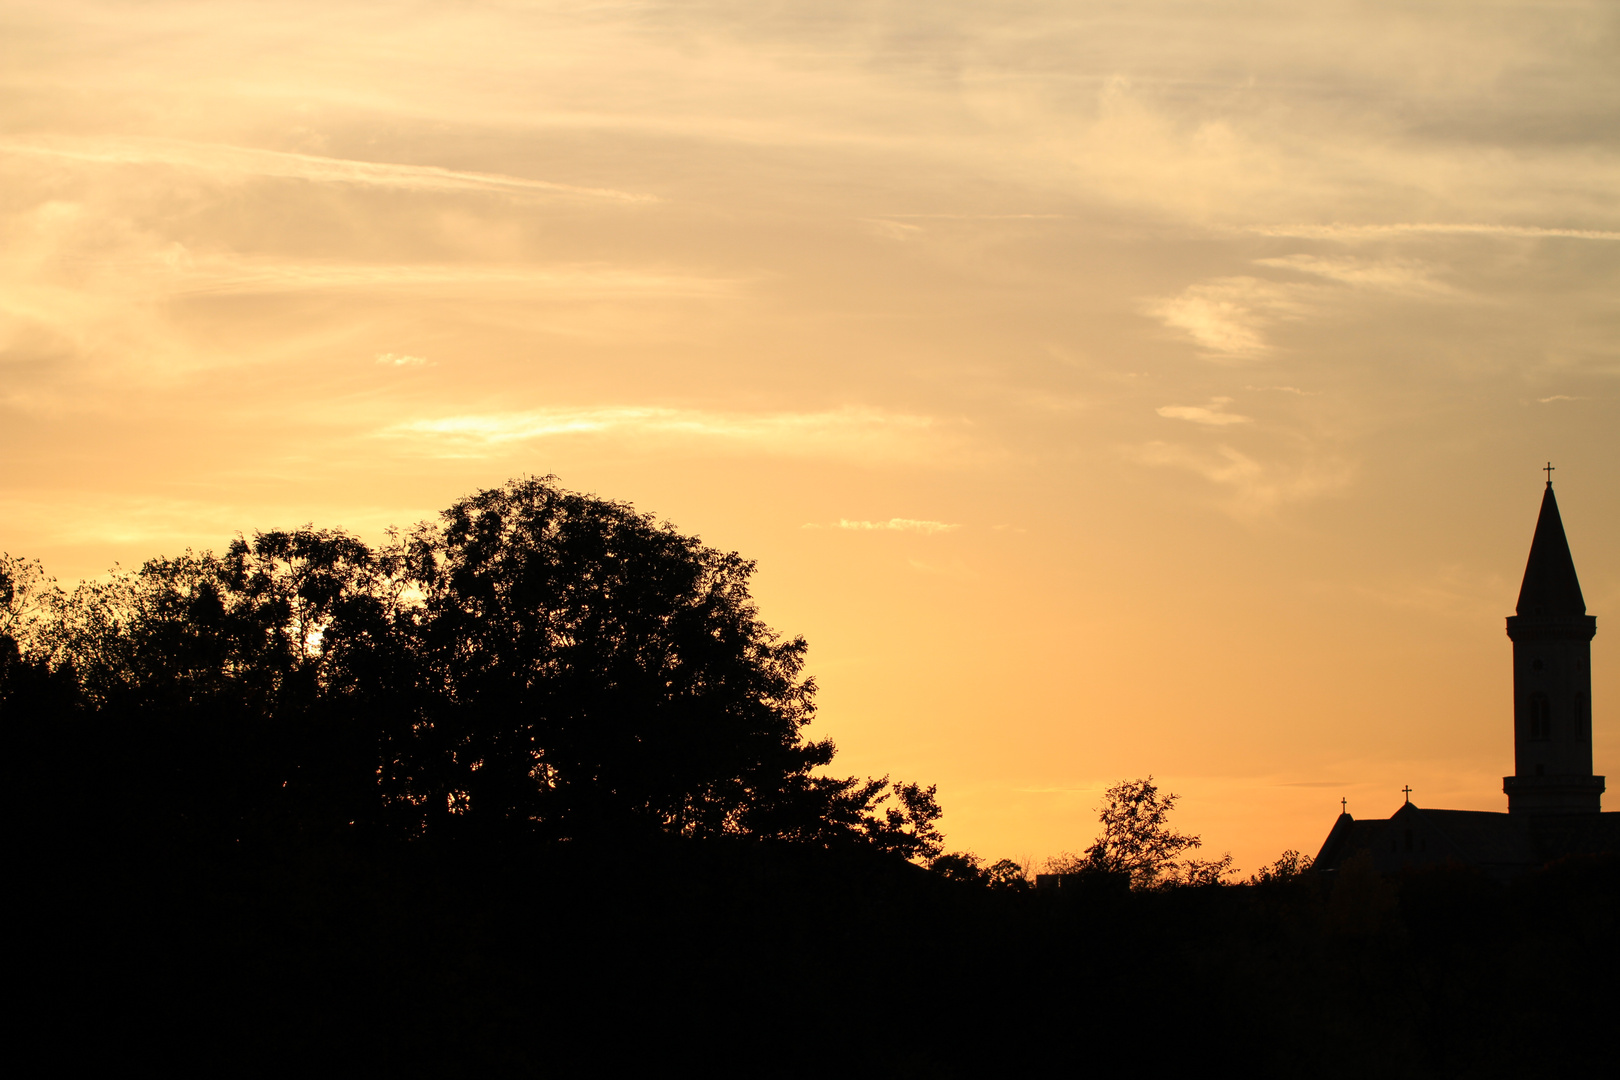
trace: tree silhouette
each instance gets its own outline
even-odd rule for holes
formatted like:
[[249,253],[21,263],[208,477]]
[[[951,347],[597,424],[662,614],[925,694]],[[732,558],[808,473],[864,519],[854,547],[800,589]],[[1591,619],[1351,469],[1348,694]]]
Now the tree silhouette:
[[949,880],[985,886],[995,890],[1019,891],[1029,887],[1024,867],[1013,859],[1002,859],[986,866],[984,860],[972,852],[954,852],[939,855],[930,862],[929,867],[933,872]]
[[713,549],[621,504],[559,490],[548,480],[527,479],[463,499],[444,513],[441,530],[419,530],[407,540],[404,565],[410,581],[426,598],[413,626],[426,712],[420,771],[401,776],[401,797],[421,801],[424,827],[459,819],[488,828],[540,828],[554,837],[646,829],[696,837],[757,831],[756,814],[811,768],[830,760],[831,744],[806,742],[800,734],[813,715],[814,683],[802,676],[804,639],[781,639],[760,621],[746,587],[754,563]]
[[36,560],[15,557],[0,551],[0,637],[16,642],[20,638],[27,640],[55,589],[54,581],[46,576],[40,563]]
[[1104,831],[1082,856],[1065,855],[1051,861],[1052,868],[1056,873],[1113,875],[1128,880],[1132,889],[1149,889],[1168,884],[1204,885],[1218,883],[1232,870],[1230,853],[1217,860],[1181,859],[1183,853],[1201,846],[1201,837],[1181,834],[1172,829],[1167,821],[1179,796],[1173,793],[1161,793],[1150,774],[1145,780],[1125,780],[1107,790],[1098,816]]
[[1030,1068],[1072,1069],[1075,1045],[1149,1047],[1171,1065],[1203,1066],[1217,1040],[1259,1075],[1599,1075],[1612,1063],[1606,957],[1615,956],[1620,864],[1611,856],[1564,860],[1509,883],[1454,865],[1381,876],[1367,863],[1320,875],[1293,851],[1232,889],[1165,888],[1223,879],[1231,860],[1196,861],[1198,839],[1171,828],[1175,799],[1147,777],[1108,790],[1097,842],[1055,869],[1101,876],[1110,888],[1030,889],[1017,863],[942,852],[934,787],[828,774],[832,743],[806,739],[814,703],[801,640],[780,638],[760,621],[747,591],[752,566],[620,505],[561,490],[547,477],[482,492],[379,546],[313,527],[241,537],[220,555],[188,552],[61,593],[36,564],[0,555],[0,740],[13,843],[21,1045],[36,1031],[51,1061],[262,1061],[295,1069],[318,1057],[360,1071],[514,1073],[631,1069],[812,1074],[837,1061],[939,1076],[1007,1072],[1009,1032],[1063,1030],[1073,1038],[1034,1041]]
[[[46,597],[47,616],[30,623],[29,656],[56,671],[71,672],[130,774],[164,793],[161,814],[224,838],[279,822],[307,829],[361,828],[407,837],[438,835],[529,836],[555,841],[650,836],[770,838],[829,846],[855,844],[924,863],[941,850],[934,787],[821,774],[835,747],[803,735],[814,714],[814,681],[803,674],[805,640],[779,636],[761,621],[748,590],[753,562],[712,548],[621,503],[567,491],[546,477],[521,479],[471,496],[375,550],[351,535],[309,527],[236,539],[223,556],[190,552]],[[40,574],[15,561],[6,564],[6,625],[22,622],[24,583],[39,597]]]
[[1248,879],[1248,884],[1261,885],[1287,885],[1303,879],[1312,868],[1314,860],[1294,849],[1287,849],[1274,862],[1262,868]]

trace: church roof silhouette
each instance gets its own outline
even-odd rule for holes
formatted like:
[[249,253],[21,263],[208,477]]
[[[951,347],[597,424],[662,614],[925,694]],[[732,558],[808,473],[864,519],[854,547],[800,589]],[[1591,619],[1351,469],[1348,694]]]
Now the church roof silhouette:
[[1605,778],[1593,774],[1590,647],[1597,621],[1587,611],[1551,481],[1549,473],[1514,616],[1507,618],[1507,634],[1513,642],[1515,775],[1503,777],[1510,808],[1505,812],[1424,809],[1408,801],[1389,818],[1356,820],[1347,812],[1340,814],[1315,860],[1316,870],[1332,874],[1356,857],[1385,873],[1423,864],[1460,863],[1506,877],[1570,855],[1620,851],[1620,813],[1600,811]]

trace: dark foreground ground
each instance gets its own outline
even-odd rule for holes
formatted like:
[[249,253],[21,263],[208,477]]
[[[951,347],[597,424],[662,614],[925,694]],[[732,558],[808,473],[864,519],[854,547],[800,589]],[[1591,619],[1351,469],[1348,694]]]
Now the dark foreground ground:
[[1391,1077],[1613,1075],[1620,867],[1613,857],[1560,863],[1505,887],[1459,868],[1386,879],[1348,869],[1342,878],[1130,894],[1105,883],[1060,892],[995,891],[888,862],[786,847],[673,844],[636,850],[398,846],[303,841],[210,851],[58,840],[42,851],[23,840],[10,889],[19,900],[8,967],[26,997],[13,1049],[51,1073],[141,1064],[219,1074],[300,1071],[442,1076],[571,1075],[629,1067],[660,1074],[960,1076],[1196,1069],[1264,1076]]

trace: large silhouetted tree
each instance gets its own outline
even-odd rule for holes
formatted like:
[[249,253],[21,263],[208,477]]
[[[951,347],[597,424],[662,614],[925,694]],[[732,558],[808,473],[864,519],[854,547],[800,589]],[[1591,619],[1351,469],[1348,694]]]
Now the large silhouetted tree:
[[793,780],[830,758],[830,745],[807,742],[800,733],[813,714],[814,684],[801,676],[805,641],[780,639],[759,620],[747,588],[752,562],[710,548],[620,504],[564,491],[532,478],[480,493],[450,507],[439,530],[420,530],[408,540],[408,574],[425,599],[413,629],[428,713],[416,771],[401,777],[399,796],[420,802],[425,827],[459,817],[489,827],[541,828],[554,836],[643,828],[701,837],[757,830],[759,817]]
[[32,595],[50,614],[29,624],[24,652],[52,670],[72,672],[128,775],[161,797],[143,802],[157,813],[223,836],[277,822],[322,829],[360,827],[401,835],[527,835],[559,840],[663,834],[695,838],[746,836],[831,845],[857,843],[921,862],[939,854],[938,807],[933,787],[823,775],[835,748],[803,735],[814,714],[814,681],[803,675],[805,641],[780,637],[760,620],[747,587],[754,563],[708,546],[621,503],[566,491],[548,477],[520,479],[461,500],[440,515],[374,550],[349,534],[307,528],[237,539],[222,556],[189,552],[61,594],[32,579]]

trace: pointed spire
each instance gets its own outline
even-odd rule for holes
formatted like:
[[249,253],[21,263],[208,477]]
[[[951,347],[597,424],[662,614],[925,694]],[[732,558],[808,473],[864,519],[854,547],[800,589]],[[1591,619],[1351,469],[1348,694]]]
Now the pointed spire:
[[1521,615],[1546,616],[1585,615],[1585,606],[1550,479],[1545,490],[1516,610]]

